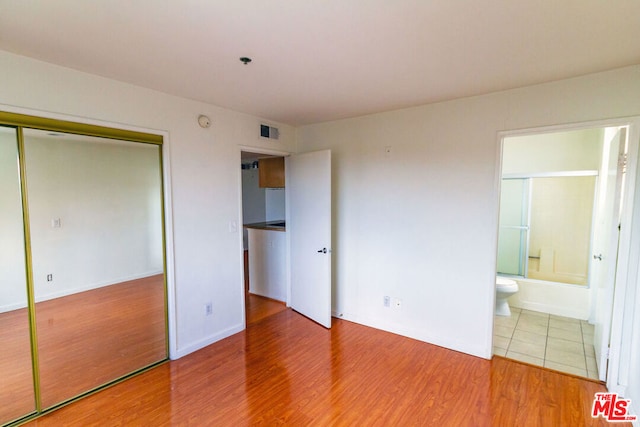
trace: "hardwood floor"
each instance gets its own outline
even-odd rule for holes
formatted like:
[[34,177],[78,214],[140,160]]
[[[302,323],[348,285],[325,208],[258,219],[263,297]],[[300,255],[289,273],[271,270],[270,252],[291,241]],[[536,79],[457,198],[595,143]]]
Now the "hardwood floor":
[[0,313],[0,424],[7,420],[12,420],[35,411],[35,398],[33,384],[28,312],[26,308]]
[[260,296],[251,294],[246,291],[245,298],[245,309],[247,317],[247,325],[253,324],[263,319],[279,312],[287,309],[286,304],[283,302]]
[[[142,279],[121,283],[42,302],[36,303],[36,323],[42,407],[47,408],[139,369],[166,358],[166,344],[163,275],[158,275]],[[28,323],[26,308],[0,314],[0,386],[0,424],[19,417],[35,410]]]
[[36,304],[36,310],[42,406],[46,408],[141,368],[166,358],[166,336],[164,306],[164,284],[162,274],[145,278],[121,283]]
[[590,413],[594,393],[606,390],[602,384],[497,357],[489,361],[335,318],[332,329],[328,331],[288,308],[251,323],[246,330],[175,361],[168,362],[128,380],[71,404],[31,422],[28,426],[180,426],[257,425],[380,426],[413,425],[436,426],[588,426],[607,425],[602,419],[592,420]]

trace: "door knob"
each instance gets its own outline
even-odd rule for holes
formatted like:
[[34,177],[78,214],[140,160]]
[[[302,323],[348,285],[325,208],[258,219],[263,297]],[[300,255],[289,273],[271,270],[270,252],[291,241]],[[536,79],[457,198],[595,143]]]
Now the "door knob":
[[325,253],[325,254],[327,253],[327,249],[325,248],[322,249],[317,251],[319,253]]

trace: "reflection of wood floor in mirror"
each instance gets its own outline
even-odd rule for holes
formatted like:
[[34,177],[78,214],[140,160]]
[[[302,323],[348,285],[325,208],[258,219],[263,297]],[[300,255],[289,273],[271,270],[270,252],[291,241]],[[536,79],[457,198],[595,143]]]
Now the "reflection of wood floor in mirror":
[[[163,275],[120,283],[35,304],[40,373],[40,379],[43,408],[51,406],[143,367],[166,358],[166,346]],[[23,340],[24,330],[9,327],[5,329],[5,314],[1,314],[2,346],[14,340]],[[4,350],[0,359],[0,372],[16,370],[15,359],[7,360]],[[0,402],[1,408],[14,402]]]
[[18,418],[35,410],[35,400],[33,386],[30,339],[28,321],[28,313],[26,308],[0,313],[0,423]]

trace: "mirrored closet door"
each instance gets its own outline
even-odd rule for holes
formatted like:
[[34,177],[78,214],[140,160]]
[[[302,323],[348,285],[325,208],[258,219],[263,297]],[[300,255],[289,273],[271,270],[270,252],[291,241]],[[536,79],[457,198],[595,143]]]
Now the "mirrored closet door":
[[[160,144],[47,129],[1,127],[2,196],[2,256],[0,261],[10,274],[0,275],[0,317],[2,346],[11,349],[0,356],[0,425],[56,406],[166,359],[167,352],[166,299],[163,223],[162,157]],[[23,224],[23,205],[29,219]],[[13,176],[9,172],[5,164],[13,166]]]
[[24,229],[18,153],[17,129],[0,126],[0,273],[0,357],[0,424],[24,417],[36,410],[32,364],[27,288]]

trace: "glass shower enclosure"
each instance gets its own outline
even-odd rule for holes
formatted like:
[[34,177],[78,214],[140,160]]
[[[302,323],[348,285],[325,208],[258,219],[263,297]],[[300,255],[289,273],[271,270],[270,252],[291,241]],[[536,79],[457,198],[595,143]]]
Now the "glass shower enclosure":
[[525,277],[528,267],[528,252],[530,213],[530,179],[526,178],[502,179],[500,204],[497,267],[498,274]]
[[592,174],[570,175],[559,174],[548,176],[502,178],[499,224],[497,270],[499,274],[550,282],[583,285],[588,285],[590,252],[594,206],[596,176]]

